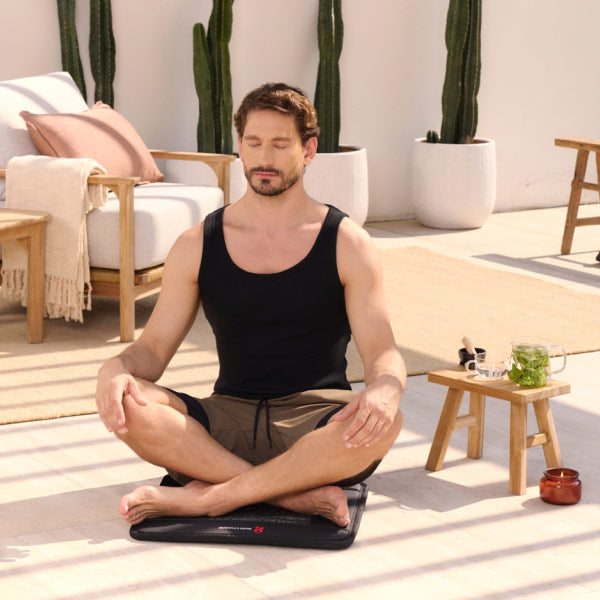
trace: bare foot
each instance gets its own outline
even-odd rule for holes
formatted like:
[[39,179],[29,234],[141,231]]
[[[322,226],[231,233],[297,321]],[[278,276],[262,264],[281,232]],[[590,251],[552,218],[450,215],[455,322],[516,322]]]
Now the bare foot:
[[271,503],[296,512],[323,516],[341,526],[346,526],[349,522],[349,514],[346,494],[343,489],[337,486],[324,486],[282,498]]
[[124,496],[119,503],[118,510],[125,520],[134,525],[148,518],[164,516],[199,516],[209,514],[212,507],[205,497],[209,488],[214,487],[199,481],[193,481],[183,487],[166,487],[145,485],[137,488],[132,492]]
[[[217,499],[218,494],[209,494],[209,491],[218,492],[219,485],[211,485],[198,481],[193,481],[183,487],[166,487],[145,485],[124,496],[119,503],[118,509],[123,518],[132,525],[136,524],[148,518],[164,516],[215,516],[230,512],[234,507],[228,507],[225,498]],[[344,527],[350,522],[346,495],[339,486],[323,486],[318,488],[281,498],[270,503],[297,512],[322,516]]]

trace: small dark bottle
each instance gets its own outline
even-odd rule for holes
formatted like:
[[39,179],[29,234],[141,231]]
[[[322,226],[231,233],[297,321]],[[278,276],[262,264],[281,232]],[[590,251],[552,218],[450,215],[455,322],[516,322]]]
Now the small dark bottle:
[[556,468],[548,469],[544,471],[544,476],[540,481],[540,496],[544,501],[552,504],[563,505],[575,504],[580,501],[581,495],[582,485],[577,471],[573,469],[558,467]]

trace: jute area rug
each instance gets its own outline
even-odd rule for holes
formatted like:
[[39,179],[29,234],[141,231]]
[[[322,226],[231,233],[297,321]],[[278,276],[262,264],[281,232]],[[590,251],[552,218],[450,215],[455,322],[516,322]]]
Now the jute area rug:
[[[600,295],[584,294],[534,278],[484,267],[415,247],[381,250],[384,266],[385,291],[397,345],[406,363],[409,374],[419,374],[456,364],[462,336],[469,335],[476,346],[509,350],[510,339],[517,336],[541,336],[565,347],[570,354],[600,349]],[[56,319],[45,319],[45,338],[42,344],[27,344],[25,310],[16,303],[0,297],[0,424],[43,419],[95,412],[94,394],[97,372],[102,362],[125,348],[118,338],[118,305],[115,300],[94,298],[92,312],[85,312],[83,324]],[[161,379],[158,383],[198,396],[209,395],[218,371],[213,334],[201,313],[194,326]],[[348,353],[350,381],[360,381],[364,377],[357,349],[351,344]],[[137,336],[150,316],[155,297],[136,303]]]

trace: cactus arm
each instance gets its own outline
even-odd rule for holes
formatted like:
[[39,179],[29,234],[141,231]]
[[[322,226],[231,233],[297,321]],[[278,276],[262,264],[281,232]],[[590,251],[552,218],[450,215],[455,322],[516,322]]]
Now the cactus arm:
[[115,42],[112,27],[112,13],[110,0],[90,0],[90,29],[89,50],[92,75],[95,81],[95,101],[100,100],[114,107],[114,94],[113,83],[115,72]]
[[481,0],[471,0],[469,35],[467,43],[464,76],[464,102],[462,108],[461,121],[460,128],[467,144],[471,142],[475,135],[478,117],[477,95],[480,83],[481,61]]
[[193,28],[193,62],[195,86],[199,101],[199,117],[197,129],[197,146],[199,152],[215,153],[215,133],[212,94],[212,80],[210,56],[205,29],[201,23],[196,23]]
[[57,0],[57,4],[60,32],[62,69],[70,73],[73,79],[83,95],[87,102],[87,95],[82,65],[80,57],[75,22],[75,0]]
[[339,134],[341,125],[340,108],[340,82],[339,61],[343,44],[343,26],[341,0],[319,0],[318,33],[319,52],[320,56],[315,95],[315,106],[319,120],[320,132],[318,152],[339,152]]

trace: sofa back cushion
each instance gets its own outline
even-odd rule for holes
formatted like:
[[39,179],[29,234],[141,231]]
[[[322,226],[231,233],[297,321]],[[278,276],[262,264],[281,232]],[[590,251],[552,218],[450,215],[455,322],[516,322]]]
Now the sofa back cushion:
[[[70,75],[64,71],[37,76],[17,79],[0,82],[0,168],[6,168],[7,163],[13,156],[34,154],[39,154],[28,132],[24,120],[18,115],[21,111],[25,110],[37,113],[51,113],[78,112],[86,110],[88,106]],[[4,179],[0,179],[0,200],[4,199],[5,185]]]

